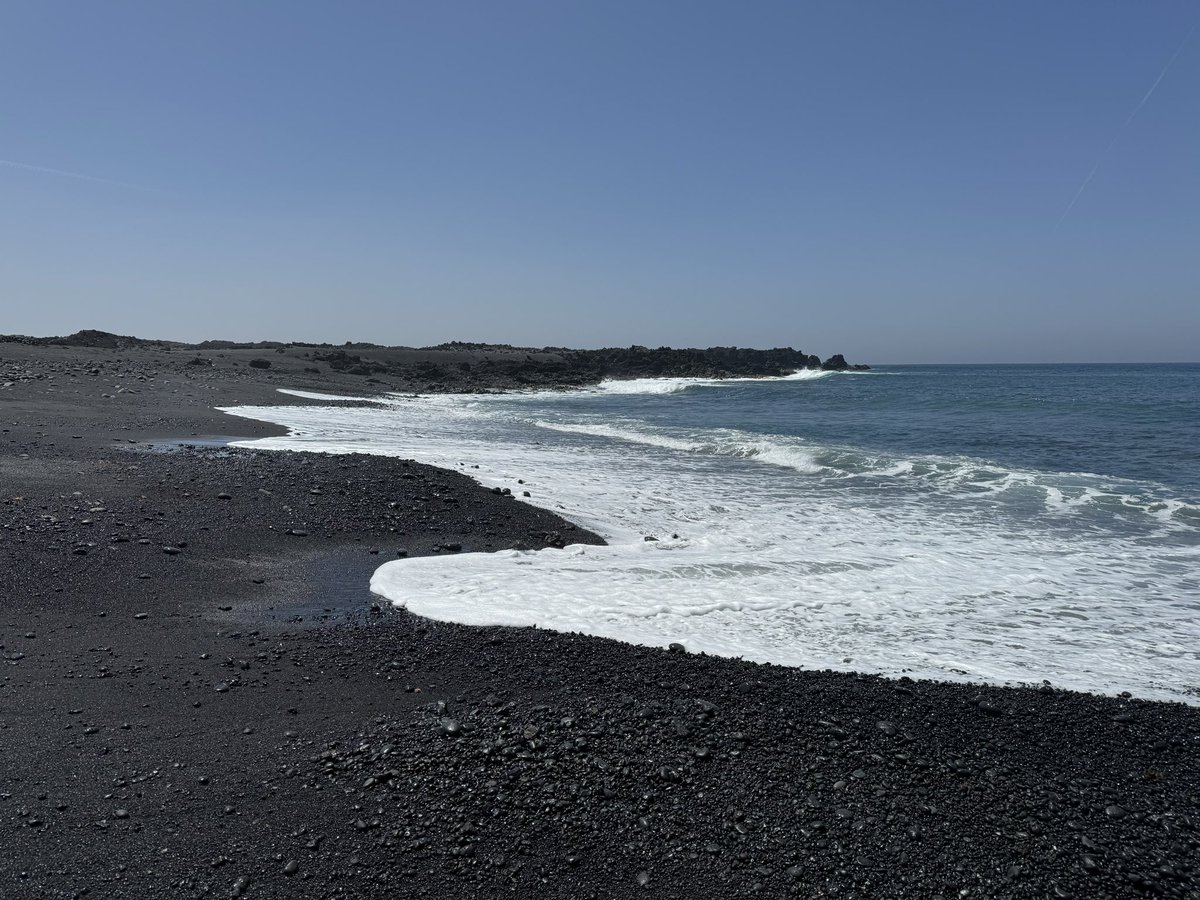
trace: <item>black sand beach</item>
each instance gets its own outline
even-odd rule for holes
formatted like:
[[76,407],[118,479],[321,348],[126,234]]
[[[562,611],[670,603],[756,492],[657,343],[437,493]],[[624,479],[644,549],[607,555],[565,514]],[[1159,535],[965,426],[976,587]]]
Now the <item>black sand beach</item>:
[[591,382],[611,362],[465,345],[435,351],[107,344],[103,336],[82,347],[0,341],[0,897],[897,897],[1200,897],[1200,708],[1035,688],[998,688],[787,669],[531,629],[473,628],[429,621],[374,603],[366,584],[380,562],[403,555],[549,547],[600,539],[546,512],[481,487],[462,475],[403,460],[225,449],[224,439],[278,433],[274,426],[215,413],[214,406],[302,401],[276,393],[282,387],[340,394]]

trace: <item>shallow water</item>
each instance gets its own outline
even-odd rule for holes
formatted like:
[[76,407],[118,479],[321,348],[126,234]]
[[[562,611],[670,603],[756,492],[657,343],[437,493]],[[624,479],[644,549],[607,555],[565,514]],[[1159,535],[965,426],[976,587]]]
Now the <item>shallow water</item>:
[[1074,688],[1200,703],[1200,366],[905,367],[860,374],[802,374],[785,379],[724,381],[672,379],[611,382],[589,391],[401,398],[379,408],[265,407],[230,410],[290,427],[291,435],[247,443],[260,447],[382,453],[468,471],[485,484],[508,487],[606,537],[611,546],[414,559],[386,563],[374,574],[371,589],[421,615],[476,624],[531,624],[659,645],[677,641],[698,650],[794,665],[1006,683],[1049,681]]

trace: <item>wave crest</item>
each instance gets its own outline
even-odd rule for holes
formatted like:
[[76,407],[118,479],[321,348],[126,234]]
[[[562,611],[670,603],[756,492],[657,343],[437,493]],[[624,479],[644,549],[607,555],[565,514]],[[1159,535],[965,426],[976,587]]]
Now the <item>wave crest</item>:
[[839,373],[814,369],[803,369],[784,376],[715,378],[681,377],[621,379],[608,379],[599,383],[596,392],[612,395],[659,394],[672,394],[698,387],[718,387],[733,384],[790,382],[797,381],[813,381]]
[[1119,513],[1140,512],[1172,525],[1195,527],[1200,520],[1200,506],[1178,499],[1160,497],[1150,486],[1088,473],[1053,473],[1011,469],[979,459],[930,455],[906,458],[873,453],[859,448],[811,445],[799,438],[759,435],[726,428],[704,433],[670,431],[632,424],[564,422],[538,419],[530,424],[560,433],[579,434],[701,456],[739,459],[792,470],[798,474],[840,481],[910,481],[922,488],[953,496],[1011,496],[1036,493],[1045,509],[1055,516],[1089,510]]

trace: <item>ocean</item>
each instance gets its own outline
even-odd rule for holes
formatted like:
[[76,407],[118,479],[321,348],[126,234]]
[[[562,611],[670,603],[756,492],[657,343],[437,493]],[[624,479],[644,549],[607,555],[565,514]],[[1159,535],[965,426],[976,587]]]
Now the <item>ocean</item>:
[[801,372],[779,379],[653,379],[607,382],[588,390],[477,395],[394,396],[378,409],[308,406],[240,407],[229,411],[289,426],[289,436],[243,443],[262,448],[387,454],[464,471],[486,485],[503,487],[604,536],[610,546],[434,556],[386,562],[371,579],[372,591],[423,616],[472,624],[531,625],[789,665],[974,682],[1036,684],[1200,704],[1200,365],[883,366],[864,373]]

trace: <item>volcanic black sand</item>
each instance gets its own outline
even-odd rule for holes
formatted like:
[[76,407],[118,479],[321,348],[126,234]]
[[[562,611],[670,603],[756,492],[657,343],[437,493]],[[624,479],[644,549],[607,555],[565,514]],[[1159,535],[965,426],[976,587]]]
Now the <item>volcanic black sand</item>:
[[277,434],[275,427],[213,412],[214,405],[289,401],[277,386],[347,393],[417,385],[312,364],[312,349],[269,353],[270,367],[248,365],[260,352],[176,347],[69,347],[0,343],[0,898],[22,897],[841,897],[1200,897],[1200,708],[1035,688],[995,688],[788,669],[530,629],[472,628],[434,622],[375,605],[365,585],[386,558],[597,541],[596,536],[455,473],[400,460],[223,449],[220,437]]

